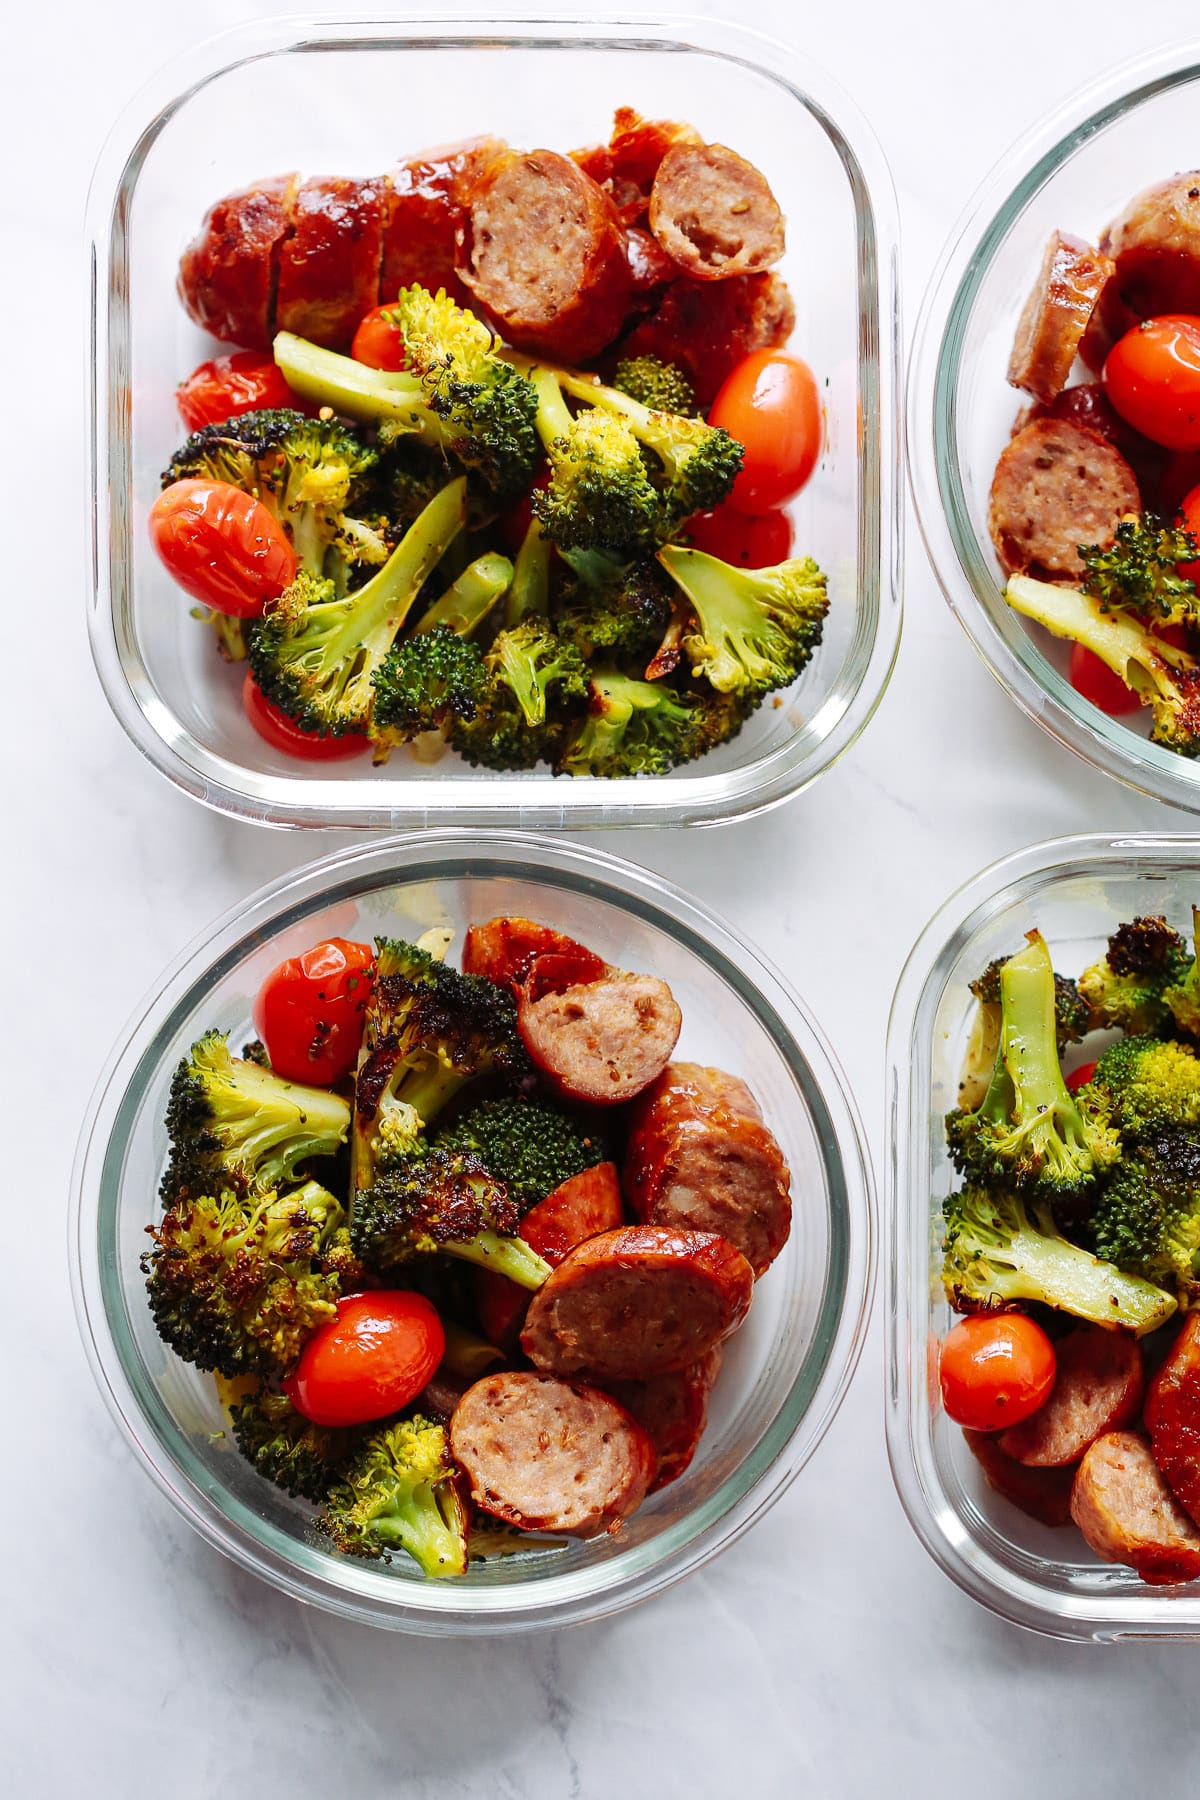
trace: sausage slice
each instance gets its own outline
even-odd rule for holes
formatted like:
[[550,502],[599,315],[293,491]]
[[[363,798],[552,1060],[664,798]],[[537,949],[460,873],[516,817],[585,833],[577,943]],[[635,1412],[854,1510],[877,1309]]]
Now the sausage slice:
[[1055,231],[1048,242],[1040,272],[1021,314],[1008,369],[1008,382],[1048,405],[1064,387],[1103,289],[1116,270],[1111,260],[1077,239]]
[[552,1086],[569,1099],[610,1106],[631,1099],[651,1084],[667,1065],[681,1030],[682,1014],[666,982],[654,976],[609,969],[601,978],[544,991],[545,964],[558,961],[555,957],[537,959],[518,995],[518,1030],[532,1058]]
[[790,1175],[776,1139],[764,1122],[756,1101],[744,1082],[721,1071],[687,1063],[672,1063],[636,1104],[625,1162],[625,1187],[632,1209],[643,1222],[721,1233],[743,1252],[758,1277],[781,1251],[791,1229]]
[[1116,286],[1136,321],[1165,313],[1200,313],[1200,170],[1177,174],[1141,192],[1102,237],[1101,247],[1116,263]]
[[717,1347],[689,1368],[640,1381],[612,1382],[610,1392],[647,1431],[656,1451],[657,1469],[651,1491],[657,1491],[681,1476],[692,1461],[707,1423],[708,1399],[720,1368],[721,1350]]
[[1143,1581],[1156,1586],[1180,1583],[1200,1578],[1200,1532],[1177,1502],[1144,1440],[1131,1432],[1116,1432],[1101,1437],[1087,1451],[1076,1473],[1071,1495],[1071,1514],[1091,1549],[1103,1560],[1131,1565]]
[[451,1453],[467,1475],[473,1500],[479,1508],[523,1529],[549,1531],[587,1538],[612,1530],[638,1509],[655,1475],[655,1454],[649,1435],[614,1399],[594,1388],[532,1372],[513,1372],[491,1375],[472,1385],[455,1409],[450,1426]]
[[1005,1431],[998,1440],[1000,1448],[1017,1462],[1034,1467],[1064,1467],[1078,1462],[1093,1441],[1105,1434],[1121,1430],[1136,1421],[1144,1391],[1140,1345],[1127,1334],[1093,1326],[1076,1329],[1055,1342],[1056,1378],[1049,1398],[1038,1411]]
[[[554,1267],[578,1244],[595,1235],[620,1227],[623,1218],[620,1188],[616,1165],[605,1161],[570,1178],[525,1214],[520,1226],[521,1238]],[[515,1350],[530,1300],[530,1291],[494,1271],[482,1268],[475,1270],[476,1300],[481,1327],[488,1341],[507,1350]]]
[[1007,572],[1041,571],[1051,575],[1077,575],[1082,572],[1079,545],[1111,543],[1121,517],[1142,508],[1135,474],[1119,451],[1099,434],[1059,419],[1038,419],[1018,432],[1000,454],[991,490],[989,530],[1000,560]]
[[598,978],[607,972],[609,964],[572,938],[543,924],[521,916],[500,916],[468,928],[465,935],[462,958],[462,973],[481,976],[501,986],[517,987],[527,978],[536,959],[543,956],[570,957],[577,972],[574,979],[581,982]]
[[523,1351],[537,1367],[562,1375],[585,1373],[599,1381],[644,1379],[686,1368],[730,1335],[743,1320],[750,1306],[754,1277],[747,1261],[733,1245],[715,1234],[635,1225],[604,1233],[575,1248],[533,1295],[520,1341]]
[[209,209],[198,232],[181,257],[177,288],[190,319],[219,339],[255,349],[270,349],[275,327],[275,295],[280,247],[291,229],[290,199],[299,177],[286,174],[223,197]]
[[648,218],[651,231],[670,256],[692,277],[708,282],[761,273],[773,266],[785,252],[784,217],[767,181],[755,166],[721,144],[677,143],[667,150],[658,167],[650,195]]
[[280,246],[275,315],[276,327],[333,348],[347,348],[362,317],[378,303],[382,252],[385,191],[383,183],[339,178],[311,178],[300,183],[289,203],[291,230]]
[[1148,1388],[1144,1420],[1150,1435],[1154,1457],[1177,1498],[1193,1519],[1200,1523],[1200,1314],[1190,1313],[1166,1358]]
[[1070,1498],[1074,1479],[1074,1470],[1069,1468],[1030,1467],[1004,1452],[994,1434],[964,1429],[964,1438],[981,1467],[988,1485],[1020,1510],[1041,1523],[1053,1527],[1065,1526],[1071,1522]]

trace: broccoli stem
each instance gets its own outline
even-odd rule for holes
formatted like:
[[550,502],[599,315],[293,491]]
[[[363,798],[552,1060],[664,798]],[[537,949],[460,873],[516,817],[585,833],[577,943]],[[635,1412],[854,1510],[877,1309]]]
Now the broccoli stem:
[[469,1239],[440,1243],[438,1248],[446,1254],[472,1263],[506,1277],[522,1287],[531,1290],[537,1290],[551,1273],[551,1266],[520,1238],[504,1237],[491,1230],[484,1230]]
[[1171,1297],[1154,1285],[1136,1276],[1123,1273],[1061,1236],[1047,1218],[1041,1231],[1025,1224],[1015,1233],[1007,1256],[997,1256],[998,1262],[1011,1262],[1012,1277],[999,1283],[1006,1299],[1038,1300],[1100,1325],[1120,1325],[1140,1336],[1160,1326],[1175,1308]]
[[1145,705],[1163,699],[1163,683],[1154,674],[1156,664],[1163,671],[1193,668],[1193,658],[1150,636],[1145,626],[1125,612],[1103,610],[1099,601],[1084,592],[1025,577],[1012,576],[1005,590],[1005,600],[1014,610],[1035,621],[1056,636],[1077,642],[1093,652]]
[[475,1381],[496,1365],[504,1361],[503,1353],[484,1339],[449,1320],[443,1319],[445,1342],[442,1364],[452,1374],[464,1380]]
[[513,581],[513,563],[497,553],[489,552],[471,562],[442,596],[422,616],[414,628],[414,636],[427,633],[444,624],[461,637],[469,637]]
[[549,609],[550,575],[553,544],[546,536],[538,519],[534,516],[527,529],[518,552],[506,601],[505,627],[511,629],[530,613],[546,616]]
[[287,332],[277,333],[273,348],[275,361],[293,391],[315,405],[331,407],[336,414],[363,421],[391,420],[427,442],[445,449],[449,440],[441,420],[429,406],[419,381],[408,372],[377,370]]
[[1078,1124],[1079,1136],[1083,1136],[1082,1119],[1063,1078],[1058,1052],[1053,968],[1047,945],[1039,935],[1029,947],[1007,961],[1000,973],[1002,1004],[1001,1053],[1007,1072],[1020,1099],[1022,1114],[1039,1117],[1052,1112],[1057,1119]]
[[414,1558],[427,1576],[434,1577],[465,1573],[466,1566],[465,1543],[458,1503],[452,1492],[444,1505],[442,1490],[445,1483],[438,1482],[413,1489],[392,1511],[377,1513],[371,1522],[371,1535],[400,1547]]
[[566,403],[560,383],[561,371],[506,353],[506,359],[512,361],[527,374],[536,392],[538,404],[535,419],[535,427],[545,449],[549,451],[555,443],[569,434],[574,419]]
[[464,524],[466,480],[462,476],[442,489],[420,514],[383,567],[366,584],[351,595],[345,619],[324,650],[325,664],[332,667],[351,657],[358,648],[371,645],[377,634],[386,635],[389,643],[400,630],[419,591]]

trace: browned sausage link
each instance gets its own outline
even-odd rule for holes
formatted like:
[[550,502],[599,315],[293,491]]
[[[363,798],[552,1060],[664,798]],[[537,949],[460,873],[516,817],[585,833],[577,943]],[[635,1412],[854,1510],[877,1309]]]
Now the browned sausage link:
[[647,1088],[667,1065],[681,1030],[682,1014],[667,984],[657,977],[612,970],[599,979],[566,987],[561,991],[537,992],[536,983],[538,962],[518,996],[518,1028],[529,1053],[550,1084],[564,1096],[591,1104],[612,1105],[627,1101]]
[[1076,1472],[1071,1497],[1071,1514],[1092,1551],[1104,1561],[1128,1564],[1150,1585],[1168,1585],[1193,1580],[1200,1576],[1200,1532],[1176,1501],[1143,1438],[1128,1431],[1101,1436],[1087,1451]]
[[1200,1314],[1192,1312],[1181,1329],[1170,1352],[1148,1388],[1145,1410],[1145,1423],[1150,1433],[1154,1456],[1177,1498],[1195,1521],[1200,1525]]
[[[590,1237],[618,1227],[623,1219],[620,1188],[615,1164],[606,1161],[567,1180],[524,1215],[520,1229],[523,1240],[554,1267],[575,1247]],[[481,1268],[475,1271],[476,1302],[481,1329],[488,1341],[506,1350],[515,1350],[530,1300],[530,1291],[493,1271]]]
[[733,368],[749,353],[785,344],[795,325],[795,311],[789,290],[776,274],[736,277],[715,284],[683,275],[661,291],[657,307],[629,331],[606,359],[611,363],[622,357],[652,355],[681,367],[692,385],[698,406],[706,407]]
[[533,1296],[520,1342],[535,1366],[562,1375],[585,1374],[599,1381],[648,1378],[684,1368],[697,1361],[738,1327],[749,1309],[753,1285],[751,1266],[736,1248],[718,1235],[635,1225],[594,1236],[570,1253]]
[[466,216],[460,235],[457,273],[514,345],[572,362],[588,359],[613,341],[624,324],[632,283],[620,222],[606,192],[569,158],[544,149],[526,153],[507,151],[492,159],[469,186]]
[[290,204],[291,232],[280,245],[275,326],[329,347],[347,348],[362,317],[378,303],[383,240],[385,185],[381,182],[316,177],[301,183]]
[[1114,263],[1079,240],[1056,231],[1049,240],[1039,274],[1021,315],[1008,368],[1008,382],[1048,405],[1064,388],[1081,343],[1105,285],[1114,273]]
[[608,191],[625,226],[635,225],[646,213],[655,176],[668,149],[679,143],[698,144],[702,141],[693,127],[679,121],[646,119],[631,107],[618,107],[615,114],[609,143],[570,153],[574,161]]
[[1115,261],[1117,290],[1136,321],[1166,313],[1200,313],[1200,171],[1186,171],[1158,183],[1138,195],[1101,239],[1101,249]]
[[482,976],[500,986],[517,986],[526,979],[535,960],[542,955],[568,956],[582,968],[590,959],[591,971],[598,977],[607,971],[608,965],[576,940],[541,923],[521,916],[505,915],[469,927],[465,935],[462,956],[462,973]]
[[595,1389],[530,1371],[490,1375],[472,1386],[455,1409],[450,1428],[451,1453],[467,1475],[475,1505],[522,1529],[550,1531],[587,1538],[615,1528],[641,1504],[655,1473],[655,1454],[649,1435],[615,1400]]
[[670,256],[692,277],[710,282],[764,272],[778,262],[785,249],[784,217],[768,184],[758,169],[722,144],[683,144],[668,149],[657,171],[651,193],[648,218],[651,231]]
[[188,314],[197,325],[218,338],[257,349],[269,349],[273,338],[279,249],[290,229],[290,196],[299,178],[286,174],[224,197],[209,209],[199,231],[181,257],[177,288]]
[[1007,571],[1067,575],[1082,573],[1079,545],[1110,543],[1123,514],[1140,511],[1140,492],[1132,469],[1113,445],[1095,433],[1062,420],[1041,418],[1020,430],[1000,454],[991,490],[989,529],[1001,563]]
[[992,1434],[965,1429],[963,1435],[972,1453],[982,1468],[985,1479],[992,1489],[1029,1516],[1048,1526],[1064,1526],[1071,1522],[1070,1498],[1074,1477],[1074,1469],[1029,1467],[1006,1454]]
[[1136,1341],[1124,1333],[1083,1326],[1055,1342],[1056,1378],[1050,1397],[1037,1412],[1001,1434],[999,1445],[1011,1458],[1033,1467],[1060,1467],[1076,1463],[1099,1436],[1125,1428],[1136,1420],[1142,1402],[1143,1378],[1141,1351]]
[[715,1348],[698,1362],[683,1370],[640,1381],[612,1382],[610,1392],[648,1432],[657,1455],[657,1470],[651,1491],[656,1491],[680,1477],[691,1464],[707,1423],[708,1400],[720,1367],[721,1349]]
[[470,296],[456,277],[457,238],[465,216],[464,197],[476,173],[506,147],[502,139],[482,136],[418,153],[388,172],[379,303],[388,304],[405,287],[416,283],[435,291],[441,286],[458,303],[470,305]]
[[672,1063],[636,1105],[626,1153],[625,1186],[632,1211],[645,1222],[719,1232],[738,1247],[759,1276],[778,1255],[789,1234],[791,1213],[789,1174],[777,1141],[765,1124],[753,1095],[741,1079],[693,1064]]

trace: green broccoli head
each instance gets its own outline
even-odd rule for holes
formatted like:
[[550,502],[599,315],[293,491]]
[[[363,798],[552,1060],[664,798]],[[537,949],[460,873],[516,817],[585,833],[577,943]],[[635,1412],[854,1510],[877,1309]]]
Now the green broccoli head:
[[314,1424],[297,1411],[285,1395],[265,1387],[231,1406],[232,1430],[238,1449],[259,1475],[293,1496],[319,1503],[324,1500],[336,1478],[362,1441],[363,1431],[357,1428],[328,1428]]
[[1142,1143],[1164,1132],[1193,1130],[1200,1125],[1200,1061],[1190,1047],[1171,1039],[1129,1035],[1118,1040],[1103,1053],[1090,1082],[1077,1095],[1083,1105],[1090,1100],[1107,1109],[1125,1141]]
[[789,684],[804,669],[821,640],[828,603],[825,577],[811,558],[790,559],[770,569],[741,569],[695,549],[666,545],[657,558],[684,593],[696,616],[696,628],[682,640],[694,673],[705,678],[718,692],[758,696]]
[[375,694],[372,718],[372,738],[388,746],[409,742],[420,733],[448,729],[456,720],[472,720],[487,680],[483,657],[477,646],[444,624],[431,631],[413,636],[394,646],[373,676]]
[[387,1561],[399,1549],[411,1555],[427,1577],[439,1578],[462,1574],[467,1568],[469,1515],[459,1487],[460,1478],[451,1460],[446,1429],[421,1415],[390,1425],[368,1438],[330,1493],[317,1527],[344,1554]]
[[485,659],[492,687],[510,696],[529,727],[543,726],[553,710],[556,715],[587,698],[588,672],[578,648],[541,619],[530,615],[515,627],[498,633]]
[[733,695],[692,693],[672,687],[666,681],[640,681],[615,669],[592,669],[590,706],[586,717],[564,749],[558,766],[570,775],[664,775],[679,764],[689,762],[739,732],[750,708]]
[[688,417],[693,416],[696,410],[694,390],[681,368],[651,355],[623,359],[617,365],[613,379],[613,387],[651,410]]
[[472,1152],[438,1147],[404,1161],[393,1161],[380,1168],[372,1185],[356,1195],[351,1224],[351,1243],[366,1265],[382,1273],[390,1273],[416,1258],[444,1254],[491,1269],[529,1288],[537,1288],[549,1272],[549,1266],[517,1235],[521,1209],[505,1187]]
[[1114,1170],[1094,1202],[1088,1221],[1089,1239],[1097,1255],[1176,1294],[1181,1306],[1192,1306],[1200,1299],[1200,1140],[1191,1132],[1169,1131],[1135,1148]]
[[[558,631],[576,642],[586,658],[602,651],[605,661],[628,662],[643,669],[662,643],[672,619],[674,600],[656,562],[644,560],[604,570],[589,561],[571,582],[555,617]],[[576,566],[569,554],[566,560]]]
[[1110,544],[1081,547],[1080,554],[1084,567],[1083,592],[1097,600],[1103,612],[1124,608],[1153,626],[1196,619],[1200,614],[1194,582],[1180,571],[1179,565],[1200,559],[1200,546],[1190,531],[1170,526],[1150,512],[1135,518],[1121,519]]
[[1195,953],[1182,976],[1163,989],[1162,1000],[1169,1012],[1175,1028],[1189,1037],[1200,1039],[1200,909],[1193,908],[1193,944]]
[[1090,1009],[1095,1025],[1139,1035],[1156,1032],[1170,1016],[1164,995],[1167,989],[1185,979],[1190,963],[1184,939],[1160,916],[1141,916],[1119,926],[1109,940],[1105,957],[1085,970],[1079,981],[1079,992]]
[[509,1197],[523,1213],[547,1197],[565,1181],[605,1160],[607,1147],[560,1107],[539,1099],[518,1095],[490,1098],[470,1107],[436,1135],[438,1148],[472,1153],[492,1175],[504,1183]]
[[651,549],[665,534],[659,495],[651,481],[637,438],[622,417],[601,408],[588,408],[566,423],[562,434],[549,443],[550,481],[532,493],[532,507],[545,535],[562,548],[594,551],[627,558]]

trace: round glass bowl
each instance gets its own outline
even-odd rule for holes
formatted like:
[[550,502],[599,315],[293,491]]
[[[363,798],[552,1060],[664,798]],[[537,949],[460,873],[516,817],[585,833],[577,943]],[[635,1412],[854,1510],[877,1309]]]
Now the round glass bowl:
[[1149,742],[1134,725],[1109,717],[1080,698],[1066,678],[1067,647],[1025,623],[1002,599],[1004,581],[987,530],[989,492],[997,458],[1026,399],[1006,383],[1006,368],[1020,309],[1036,277],[1045,243],[1055,227],[1094,241],[1138,191],[1178,169],[1196,166],[1196,115],[1200,100],[1200,44],[1176,46],[1121,66],[1021,140],[987,180],[952,235],[931,281],[917,326],[910,370],[907,436],[910,478],[924,540],[946,600],[992,673],[1029,716],[1091,764],[1166,802],[1200,812],[1200,762],[1191,762]]
[[[727,926],[654,875],[591,850],[520,834],[443,831],[397,838],[337,853],[259,891],[185,952],[136,1015],[106,1069],[83,1130],[76,1165],[71,1223],[71,1261],[78,1318],[94,1372],[115,1419],[160,1489],[210,1543],[286,1592],[357,1620],[423,1633],[493,1632],[594,1618],[645,1598],[717,1555],[779,1497],[812,1454],[841,1401],[862,1344],[873,1278],[873,1195],[869,1160],[853,1100],[821,1033],[779,975]],[[413,937],[436,924],[452,927],[460,945],[466,925],[502,912],[543,917],[624,967],[653,970],[670,982],[684,1013],[679,1056],[730,1067],[751,1083],[793,1172],[794,1225],[784,1252],[759,1285],[749,1319],[727,1348],[705,1438],[688,1473],[645,1503],[617,1535],[492,1560],[451,1581],[426,1581],[401,1558],[389,1566],[341,1558],[314,1537],[308,1508],[261,1480],[233,1448],[211,1378],[176,1360],[155,1334],[138,1265],[165,1155],[164,1108],[173,1067],[204,1028],[228,1029],[235,1044],[252,1035],[251,1004],[263,976],[279,960],[328,935]]]

